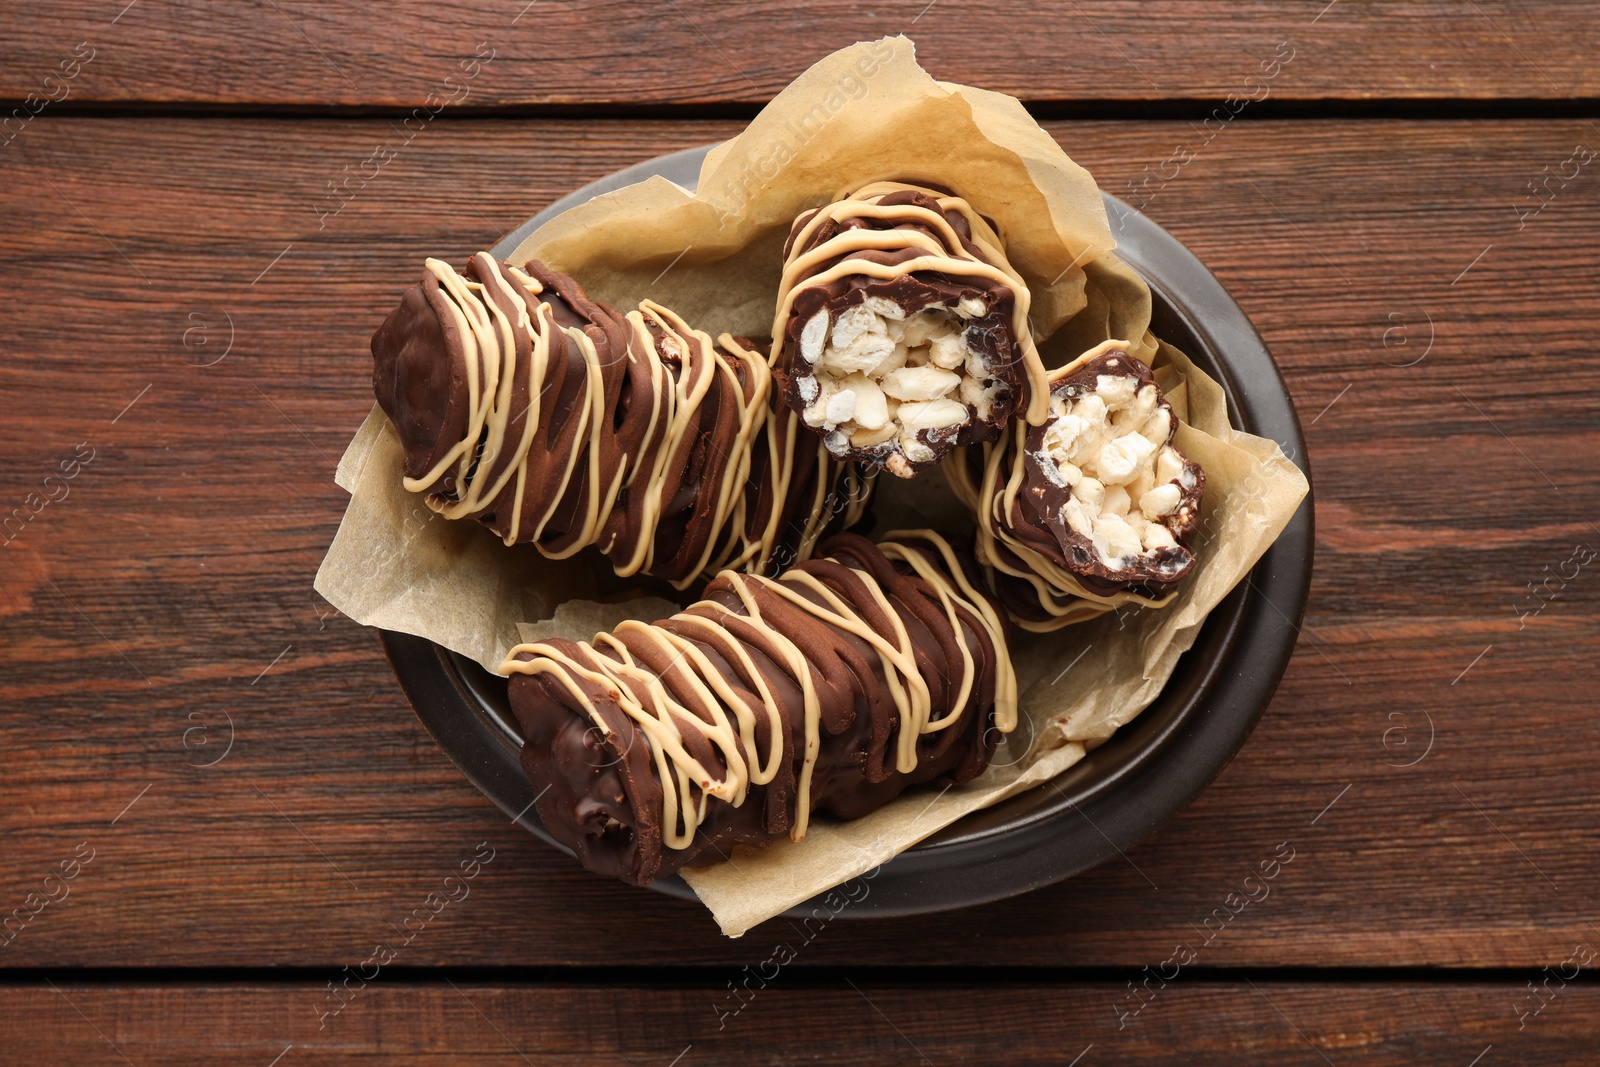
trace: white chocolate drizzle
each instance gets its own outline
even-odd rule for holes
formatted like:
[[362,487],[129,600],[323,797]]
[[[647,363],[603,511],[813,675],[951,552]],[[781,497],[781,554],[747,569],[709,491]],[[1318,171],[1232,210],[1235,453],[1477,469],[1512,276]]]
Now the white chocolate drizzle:
[[[467,430],[423,476],[403,480],[409,492],[426,492],[449,472],[455,472],[453,495],[428,494],[427,505],[449,519],[470,518],[486,509],[513,483],[505,544],[530,539],[544,556],[564,558],[597,543],[620,576],[650,572],[656,561],[657,533],[664,516],[667,471],[685,462],[698,437],[701,405],[721,379],[721,395],[739,397],[738,424],[726,456],[712,457],[706,474],[717,481],[711,505],[711,535],[690,573],[672,583],[683,589],[709,571],[732,565],[762,572],[772,564],[776,547],[793,537],[796,560],[806,559],[825,528],[841,512],[849,524],[860,518],[871,492],[858,471],[841,467],[817,441],[816,491],[785,528],[782,522],[799,449],[814,446],[810,435],[797,438],[794,420],[771,413],[771,370],[765,355],[724,334],[716,342],[666,308],[647,300],[625,316],[630,333],[626,352],[603,357],[646,363],[654,396],[629,400],[649,407],[651,417],[641,445],[607,481],[601,468],[601,440],[609,432],[603,359],[588,331],[558,324],[539,280],[514,266],[506,270],[515,284],[507,283],[487,252],[473,257],[487,283],[459,273],[443,260],[428,258],[425,269],[436,278],[464,350]],[[530,450],[541,422],[544,383],[561,351],[551,351],[559,332],[583,355],[582,384],[570,407],[579,427],[541,515],[524,516]],[[581,463],[589,464],[570,545],[552,550],[541,537],[559,510]],[[768,449],[767,477],[780,482],[765,515],[754,515],[746,490],[756,446]],[[606,532],[623,490],[643,498],[639,523],[623,523],[631,542],[618,545],[618,531]],[[532,343],[524,391],[515,391],[519,337]],[[513,312],[508,316],[485,288],[493,284]],[[521,433],[512,439],[509,427],[525,412]],[[834,496],[842,490],[850,495],[842,505]]]

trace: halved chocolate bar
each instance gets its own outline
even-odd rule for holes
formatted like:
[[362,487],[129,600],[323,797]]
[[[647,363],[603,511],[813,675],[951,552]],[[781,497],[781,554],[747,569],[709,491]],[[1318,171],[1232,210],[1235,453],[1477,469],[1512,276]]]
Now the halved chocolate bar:
[[978,559],[992,572],[995,590],[1019,626],[1048,631],[1130,603],[1153,605],[1163,602],[1196,564],[1188,544],[1197,526],[1205,482],[1204,471],[1172,443],[1179,423],[1148,366],[1127,354],[1125,343],[1111,342],[1051,375],[1047,417],[1040,426],[1016,426],[1003,440],[952,458],[945,470],[955,492],[973,508],[979,522]]
[[998,234],[964,200],[930,187],[883,181],[797,218],[788,239],[775,323],[773,360],[783,400],[820,434],[832,455],[884,467],[900,477],[912,477],[955,447],[995,439],[1019,408],[1034,422],[1043,417],[1044,372],[1028,328],[1029,289],[1006,260]]

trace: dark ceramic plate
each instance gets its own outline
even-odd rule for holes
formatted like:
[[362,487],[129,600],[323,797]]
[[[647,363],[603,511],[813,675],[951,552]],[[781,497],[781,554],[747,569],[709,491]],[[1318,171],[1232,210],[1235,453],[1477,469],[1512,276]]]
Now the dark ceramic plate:
[[[851,916],[927,913],[992,901],[1063,880],[1133,847],[1191,802],[1235,755],[1264,711],[1290,658],[1306,602],[1314,550],[1310,496],[1245,581],[1213,611],[1156,702],[1056,780],[966,817],[895,858],[876,875],[870,896],[840,914]],[[1240,308],[1194,255],[1174,237],[1115,198],[1105,196],[1119,255],[1147,279],[1155,297],[1153,329],[1221,383],[1228,396],[1231,421],[1238,428],[1276,441],[1304,468],[1304,443],[1292,403],[1269,353]],[[465,658],[415,636],[385,631],[382,638],[395,673],[424,725],[467,777],[508,815],[554,846],[532,808],[534,794],[517,761],[520,737],[507,702],[506,683]],[[646,161],[589,185],[552,205],[494,246],[493,254],[506,257],[537,225],[594,196],[659,174],[693,190],[706,147]],[[674,876],[654,882],[652,889],[693,900],[688,884]]]

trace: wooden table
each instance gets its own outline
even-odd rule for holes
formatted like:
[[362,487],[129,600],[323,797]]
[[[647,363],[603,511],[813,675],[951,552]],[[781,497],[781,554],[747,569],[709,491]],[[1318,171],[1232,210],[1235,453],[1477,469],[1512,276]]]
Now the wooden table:
[[[356,1056],[396,1063],[706,1063],[1571,1064],[1600,1062],[1600,720],[1600,547],[1594,471],[1600,461],[1598,11],[1592,3],[1020,3],[1013,11],[944,3],[372,3],[66,0],[1,6],[0,269],[1,519],[0,909],[0,1062],[291,1066]],[[327,608],[310,583],[345,506],[331,470],[369,404],[367,337],[427,253],[461,259],[575,186],[656,154],[726,138],[781,86],[827,49],[897,31],[911,34],[934,75],[1022,96],[1074,158],[1189,244],[1235,294],[1277,356],[1305,424],[1316,489],[1317,569],[1299,650],[1256,734],[1208,793],[1124,859],[1022,898],[945,916],[834,925],[804,945],[782,920],[724,940],[702,908],[596,880],[508,823],[440,754],[400,696],[374,635]],[[463,859],[492,855],[477,878],[368,981],[350,977]],[[782,943],[798,955],[734,1014],[731,990]],[[1288,849],[1269,896],[1233,913],[1246,874]],[[432,95],[456,101],[407,137],[401,122]],[[379,144],[404,145],[380,167],[362,166]],[[477,76],[444,82],[477,54]]]

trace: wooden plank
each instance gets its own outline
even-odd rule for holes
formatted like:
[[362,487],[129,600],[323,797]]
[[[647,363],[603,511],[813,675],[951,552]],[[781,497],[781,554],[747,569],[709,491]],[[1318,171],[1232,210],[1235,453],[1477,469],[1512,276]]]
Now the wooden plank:
[[821,55],[852,42],[903,33],[913,36],[925,66],[936,75],[1042,102],[1252,99],[1558,99],[1600,96],[1600,76],[1591,60],[1600,12],[1583,0],[1529,7],[1511,0],[1442,5],[1432,0],[1158,3],[1031,0],[974,11],[955,4],[908,0],[880,6],[833,0],[796,5],[777,0],[689,2],[646,9],[621,1],[492,5],[395,0],[389,3],[316,4],[301,0],[241,5],[109,0],[71,0],[55,5],[47,22],[18,0],[6,0],[0,17],[0,98],[19,104],[30,94],[56,102],[419,107],[432,95],[469,107],[607,105],[637,106],[764,102]]
[[728,1063],[807,1064],[1049,1063],[1158,1065],[1337,1064],[1341,1067],[1512,1062],[1533,1066],[1588,1063],[1599,1034],[1600,991],[1552,977],[1541,1001],[1519,981],[1336,985],[1175,978],[1162,988],[1152,983],[1137,1017],[1118,1006],[1133,997],[1121,982],[1027,985],[1001,981],[976,990],[902,986],[839,975],[819,979],[779,968],[766,986],[754,982],[736,998],[720,985],[564,987],[490,986],[463,981],[412,986],[385,981],[382,973],[340,1000],[318,985],[105,987],[56,982],[53,988],[11,989],[0,1002],[0,1038],[17,1062],[200,1065],[319,1064],[377,1055],[385,1064],[655,1064]]
[[[95,858],[3,948],[4,965],[294,964],[336,967],[359,961],[484,841],[496,852],[470,893],[406,946],[403,964],[757,963],[789,932],[780,922],[729,943],[698,907],[594,880],[508,824],[441,756],[399,696],[373,634],[327,612],[309,586],[345,505],[333,463],[368,407],[366,338],[427,253],[461,258],[561,194],[617,167],[734,132],[733,123],[476,121],[431,126],[322,230],[315,209],[324,183],[390,133],[381,120],[93,119],[55,115],[1,157],[0,392],[11,402],[0,426],[4,512],[60,489],[43,479],[86,447],[94,455],[0,551],[0,675],[8,681],[0,727],[0,905],[19,907],[81,843]],[[1600,682],[1595,567],[1581,567],[1537,615],[1527,583],[1571,570],[1574,546],[1597,545],[1589,473],[1600,459],[1600,319],[1590,231],[1600,192],[1587,169],[1536,216],[1516,215],[1527,182],[1594,136],[1586,121],[1240,123],[1229,127],[1159,190],[1144,189],[1149,210],[1214,268],[1264,333],[1305,416],[1318,492],[1318,566],[1302,644],[1256,736],[1201,801],[1138,849],[1070,883],[958,915],[847,925],[807,946],[808,963],[1155,965],[1189,942],[1204,965],[1413,964],[1544,966],[1597,932],[1590,888],[1600,870],[1600,767],[1586,694]],[[1111,189],[1121,189],[1195,133],[1184,122],[1051,125],[1053,132]],[[1284,841],[1296,851],[1270,892],[1215,934],[1205,922]]]

